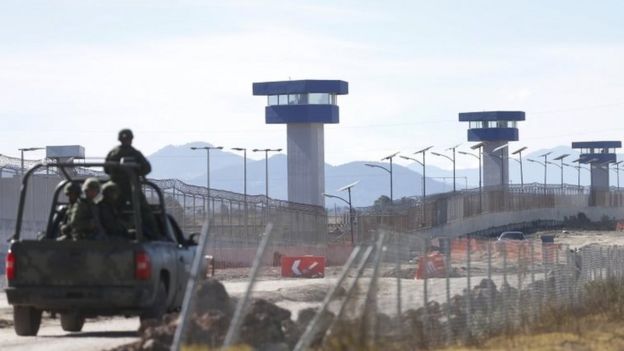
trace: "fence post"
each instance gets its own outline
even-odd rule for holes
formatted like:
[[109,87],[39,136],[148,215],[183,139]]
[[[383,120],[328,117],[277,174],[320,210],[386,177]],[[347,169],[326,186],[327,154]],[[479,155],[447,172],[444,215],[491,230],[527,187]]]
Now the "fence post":
[[517,254],[516,270],[517,276],[517,290],[516,313],[516,317],[518,326],[522,326],[522,315],[521,306],[522,284],[522,278],[524,261],[524,254],[527,246],[520,242],[519,246],[519,250]]
[[556,246],[554,246],[554,263],[551,272],[552,272],[554,284],[553,303],[558,307],[560,306],[561,284],[561,279],[559,265],[559,248]]
[[604,276],[603,278],[604,263],[603,248],[602,245],[599,249],[599,276],[600,280],[603,280]]
[[445,265],[446,277],[445,276],[446,290],[446,316],[447,322],[446,326],[447,326],[446,330],[447,344],[451,344],[453,335],[452,334],[451,317],[450,313],[451,299],[450,286],[451,262],[451,251],[452,246],[451,239],[447,237],[447,245]]
[[494,283],[492,280],[492,249],[491,251],[492,242],[488,239],[487,246],[487,275],[489,283],[488,288],[489,292],[487,302],[487,317],[488,329],[491,335],[492,327],[493,308],[495,293],[494,287]]
[[504,241],[502,241],[503,255],[503,283],[500,289],[501,297],[501,307],[503,311],[504,323],[504,327],[507,331],[509,327],[509,320],[507,304],[507,297],[506,295],[509,291],[509,287],[507,277],[507,243]]
[[396,301],[397,315],[397,328],[400,338],[398,339],[402,339],[402,304],[401,297],[402,299],[401,288],[401,237],[399,233],[396,233],[396,273],[396,291],[397,289],[396,295],[397,303]]
[[529,290],[531,303],[530,302],[530,306],[532,317],[532,321],[537,320],[537,316],[541,314],[541,308],[540,304],[535,305],[535,259],[534,240],[530,240],[530,259],[531,281],[531,289]]
[[429,238],[425,238],[424,241],[423,255],[424,259],[421,261],[424,265],[425,269],[421,270],[423,271],[423,319],[422,323],[423,327],[423,335],[428,335],[429,316],[428,309],[428,274],[427,270],[428,258],[428,251],[430,243]]
[[466,340],[467,342],[471,339],[472,335],[472,313],[471,280],[471,243],[470,238],[471,237],[467,236],[466,255],[467,282],[466,299]]

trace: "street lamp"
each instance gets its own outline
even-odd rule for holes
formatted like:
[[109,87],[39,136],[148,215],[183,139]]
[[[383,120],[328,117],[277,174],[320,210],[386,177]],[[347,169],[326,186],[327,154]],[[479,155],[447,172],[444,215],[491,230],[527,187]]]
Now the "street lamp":
[[422,216],[423,226],[425,221],[426,209],[425,205],[426,195],[426,151],[430,150],[434,146],[429,146],[424,148],[413,153],[413,154],[417,154],[422,153],[422,162],[410,157],[404,156],[399,156],[407,160],[412,160],[418,163],[422,166]]
[[[417,163],[423,167],[423,173],[424,171],[424,166],[422,162],[414,158],[402,155],[399,156],[399,157],[406,160],[413,161]],[[423,202],[425,197],[424,192],[424,186],[422,190],[421,189],[422,194]]]
[[424,202],[426,195],[426,151],[430,150],[433,146],[429,146],[427,147],[422,149],[415,152],[414,153],[415,155],[421,153],[422,153],[422,162],[423,172],[422,176],[423,188],[423,210],[424,208]]
[[264,152],[265,154],[265,186],[266,208],[266,214],[268,217],[269,199],[269,181],[268,160],[268,153],[271,152],[279,152],[283,150],[281,148],[273,149],[266,148],[264,149],[254,149],[251,151],[256,152]]
[[350,228],[351,240],[352,246],[354,243],[354,211],[352,205],[351,193],[351,189],[360,182],[358,181],[355,182],[340,188],[336,191],[343,191],[348,190],[348,200],[345,199],[339,196],[323,193],[324,196],[330,198],[335,198],[343,201],[348,204],[349,208],[349,216]]
[[446,155],[439,153],[435,152],[431,152],[432,155],[443,157],[451,161],[453,166],[453,192],[456,192],[456,171],[455,152],[456,148],[460,145],[456,145],[456,146],[446,149],[447,150],[452,150],[452,158]]
[[[550,161],[546,161],[547,164],[556,166],[557,167],[561,169],[561,173],[563,174],[563,166],[561,166],[558,164],[554,162]],[[563,188],[563,181],[561,183],[561,188]],[[563,177],[561,178],[563,179]]]
[[518,154],[519,155],[519,159],[520,171],[521,189],[523,192],[523,169],[522,156],[522,152],[527,149],[527,147],[524,147],[512,152],[512,155]]
[[233,147],[235,148],[231,148],[231,150],[238,151],[243,151],[244,159],[244,167],[243,171],[244,175],[244,210],[245,216],[244,220],[245,224],[245,233],[247,234],[248,209],[247,198],[247,150],[246,148],[238,147]]
[[505,161],[505,151],[509,146],[509,144],[504,144],[492,150],[492,152],[501,151],[501,155],[499,157],[501,161],[501,186],[504,187],[506,186],[508,182],[505,182],[505,168],[506,168],[504,163]]
[[547,168],[547,164],[533,159],[527,159],[527,161],[539,164],[543,166],[544,168],[544,181],[543,185],[544,189],[544,193],[546,194],[546,180]]
[[392,154],[381,159],[381,161],[388,160],[390,165],[389,169],[385,167],[379,165],[367,163],[365,165],[369,167],[378,168],[382,169],[389,173],[390,179],[390,197],[392,205],[393,203],[393,158],[397,156],[400,152],[395,152],[397,153]]
[[206,150],[206,176],[207,198],[207,206],[206,210],[207,216],[210,216],[210,203],[211,199],[210,180],[210,150],[221,150],[224,148],[221,146],[214,147],[212,146],[205,146],[203,147],[190,147],[191,150]]
[[[558,166],[561,170],[561,188],[563,189],[564,184],[563,169],[563,159],[570,155],[568,154],[563,154],[553,159],[553,161],[560,161],[561,165],[558,165]],[[553,164],[555,163],[550,163]]]
[[620,188],[619,177],[619,172],[620,168],[617,166],[624,161],[621,161],[623,160],[614,163],[614,164],[616,172],[617,184],[617,188],[618,192]]
[[479,166],[479,203],[480,213],[482,209],[482,179],[481,172],[482,174],[481,163],[481,149],[482,143],[478,143],[481,145],[476,145],[472,147],[470,148],[475,149],[475,146],[479,147],[479,152],[476,154],[471,153],[463,151],[458,151],[459,154],[471,156],[477,158]]
[[[580,192],[581,187],[580,182],[581,176],[580,178],[581,169],[585,168],[581,166],[580,167],[580,163],[577,165],[576,166],[571,164],[565,163],[563,163],[563,165],[569,167],[577,169],[577,186]],[[580,160],[581,159],[577,159],[573,161],[571,162],[579,162]]]
[[24,152],[41,150],[45,148],[42,147],[31,147],[27,148],[21,148],[17,149],[21,152],[21,175],[23,176],[25,172],[24,161]]

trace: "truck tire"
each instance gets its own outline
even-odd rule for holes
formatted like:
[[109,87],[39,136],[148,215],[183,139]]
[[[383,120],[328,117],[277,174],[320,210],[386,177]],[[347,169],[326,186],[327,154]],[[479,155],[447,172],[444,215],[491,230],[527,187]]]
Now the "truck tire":
[[167,303],[167,291],[165,283],[162,281],[160,281],[157,288],[156,297],[153,305],[143,312],[140,316],[141,322],[151,319],[161,319],[167,310],[166,301]]
[[13,311],[14,329],[17,335],[22,336],[36,336],[40,327],[42,315],[42,311],[30,306],[13,306]]
[[85,322],[85,318],[77,313],[73,312],[71,313],[62,313],[60,318],[61,326],[64,331],[73,332],[80,332],[83,327]]

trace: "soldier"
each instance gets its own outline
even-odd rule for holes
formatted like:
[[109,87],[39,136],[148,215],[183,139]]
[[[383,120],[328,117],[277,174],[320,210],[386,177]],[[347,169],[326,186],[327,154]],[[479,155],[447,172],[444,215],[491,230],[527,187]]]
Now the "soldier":
[[[117,136],[121,144],[110,151],[105,160],[107,162],[121,162],[121,159],[125,159],[137,163],[139,167],[136,172],[139,177],[144,177],[151,172],[151,166],[149,162],[140,151],[132,147],[133,135],[132,131],[129,129],[122,129]],[[125,205],[131,199],[130,182],[127,173],[122,170],[112,167],[105,167],[104,170],[110,177],[112,181],[118,185],[120,189],[120,200]]]
[[[140,151],[132,147],[133,135],[131,129],[122,129],[118,134],[118,139],[121,144],[110,151],[105,160],[107,162],[121,162],[122,159],[138,164],[138,170],[135,171],[139,179],[143,178],[151,172],[151,166],[149,162]],[[129,207],[131,197],[131,181],[127,173],[120,169],[112,167],[105,167],[104,170],[110,176],[111,180],[119,186],[120,194],[118,202],[118,210],[120,211]],[[144,195],[140,192],[139,203],[143,225],[147,235],[153,238],[157,238],[160,234],[153,214]]]
[[85,197],[78,200],[71,212],[69,225],[71,226],[71,234],[74,240],[87,239],[94,239],[102,237],[103,231],[99,218],[99,214],[95,203],[95,199],[100,191],[100,184],[98,179],[92,177],[85,180],[82,187]]
[[99,211],[100,219],[103,228],[108,236],[118,238],[130,238],[128,233],[127,224],[122,219],[117,206],[119,197],[119,187],[114,182],[110,181],[102,185],[102,198],[97,205]]
[[56,238],[62,240],[71,234],[71,228],[69,224],[69,219],[73,208],[81,194],[81,189],[79,185],[70,181],[65,186],[63,190],[65,195],[68,197],[68,204],[60,206],[57,210],[54,217],[52,227],[51,226],[52,231],[48,233],[47,238],[52,239]]

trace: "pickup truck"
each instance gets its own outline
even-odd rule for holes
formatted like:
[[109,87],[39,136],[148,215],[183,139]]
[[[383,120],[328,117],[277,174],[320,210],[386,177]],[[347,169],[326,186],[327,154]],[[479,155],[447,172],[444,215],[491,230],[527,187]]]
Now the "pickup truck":
[[[59,240],[44,233],[59,232],[53,225],[53,219],[65,199],[58,198],[64,186],[69,182],[80,184],[85,180],[66,170],[77,165],[70,163],[35,164],[25,175],[22,181],[15,233],[12,238],[6,258],[7,299],[13,307],[14,328],[17,335],[32,336],[38,333],[43,310],[59,314],[63,330],[73,332],[81,331],[86,318],[117,315],[128,316],[138,316],[142,319],[160,318],[165,312],[180,309],[197,244],[195,235],[185,237],[173,217],[167,214],[162,191],[153,183],[134,176],[136,164],[123,163],[98,163],[80,164],[81,167],[119,167],[131,177],[131,206],[124,214],[131,219],[130,231],[132,237],[125,239],[95,240]],[[60,182],[54,192],[47,226],[40,238],[25,239],[20,236],[29,182],[36,171],[46,166],[56,167],[64,173],[66,179]],[[159,227],[161,235],[155,238],[146,236],[142,226],[140,199],[142,188],[150,188],[158,203],[149,205]],[[107,178],[101,177],[103,183]]]

